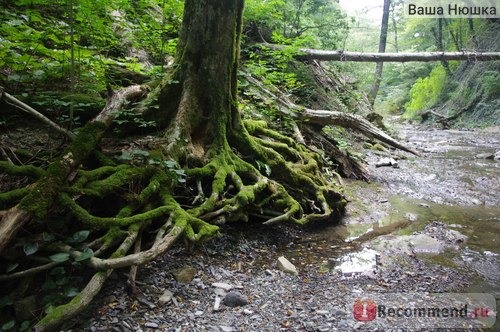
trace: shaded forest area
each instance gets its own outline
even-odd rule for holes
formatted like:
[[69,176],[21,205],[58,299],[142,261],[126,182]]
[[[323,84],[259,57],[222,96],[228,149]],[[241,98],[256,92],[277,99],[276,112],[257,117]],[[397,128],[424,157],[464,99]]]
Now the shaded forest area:
[[[1,2],[0,84],[3,88],[0,115],[1,138],[0,185],[0,257],[2,265],[0,303],[2,330],[49,330],[76,314],[92,301],[113,269],[130,267],[128,284],[134,291],[137,268],[164,253],[176,240],[183,238],[188,246],[217,236],[224,223],[242,221],[268,224],[289,221],[299,224],[338,221],[347,202],[342,194],[343,177],[369,179],[361,157],[351,146],[350,140],[359,138],[355,131],[407,152],[418,154],[390,136],[362,90],[364,81],[355,78],[357,72],[347,73],[344,66],[309,59],[303,62],[296,57],[301,48],[341,49],[352,22],[336,3],[324,0],[298,1],[246,1],[242,12],[243,0],[224,6],[225,1],[185,1],[172,0],[71,1],[18,0]],[[395,82],[396,70],[389,68],[389,83],[382,83],[382,103],[388,100],[391,86],[413,86],[396,108],[406,104],[405,116],[413,118],[426,109],[444,107],[452,114],[462,108],[474,110],[455,117],[462,122],[465,116],[494,120],[490,106],[498,101],[498,62],[480,64],[470,61],[459,65],[454,63],[417,67],[422,78],[415,81],[413,69]],[[476,43],[474,50],[495,51],[497,22],[477,20],[459,34],[450,26],[449,38],[465,49],[470,41]],[[411,51],[442,51],[436,38],[436,45],[415,44]],[[36,110],[37,118],[25,113],[29,104]],[[200,24],[206,19],[209,29]],[[461,81],[454,86],[448,82]]]

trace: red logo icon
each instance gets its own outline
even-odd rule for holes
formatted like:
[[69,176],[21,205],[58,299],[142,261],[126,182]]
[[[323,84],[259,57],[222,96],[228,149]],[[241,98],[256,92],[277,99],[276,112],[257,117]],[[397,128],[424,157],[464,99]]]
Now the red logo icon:
[[375,319],[376,317],[377,311],[375,302],[372,300],[361,300],[359,299],[354,302],[353,309],[353,314],[355,319],[359,321],[371,321]]

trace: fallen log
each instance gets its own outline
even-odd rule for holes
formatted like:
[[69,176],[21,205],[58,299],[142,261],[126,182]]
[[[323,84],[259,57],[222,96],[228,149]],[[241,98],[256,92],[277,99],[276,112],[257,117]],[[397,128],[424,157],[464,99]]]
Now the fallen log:
[[305,60],[336,61],[365,62],[409,62],[413,61],[424,62],[449,60],[468,61],[487,61],[500,60],[500,52],[476,52],[472,51],[450,52],[431,52],[409,53],[387,53],[365,52],[333,51],[310,49],[300,49],[295,58]]
[[430,109],[421,113],[420,115],[424,121],[428,119],[431,115],[435,117],[437,122],[440,123],[443,128],[443,129],[447,129],[451,128],[449,122],[457,118],[462,114],[466,112],[467,110],[465,107],[458,112],[452,115],[447,117],[435,111],[433,110],[435,109]]

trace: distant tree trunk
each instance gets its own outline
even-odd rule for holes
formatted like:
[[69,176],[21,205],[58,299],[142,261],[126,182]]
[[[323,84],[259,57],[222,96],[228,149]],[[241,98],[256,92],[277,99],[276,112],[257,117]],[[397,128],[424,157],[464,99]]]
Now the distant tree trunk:
[[[390,4],[391,0],[384,0],[382,21],[378,53],[384,53],[386,48],[387,37],[388,25],[389,14]],[[383,62],[378,62],[376,66],[374,81],[369,94],[369,99],[372,105],[374,104],[379,89],[382,76],[383,66]]]
[[461,46],[457,37],[453,31],[452,26],[451,28],[450,23],[448,20],[444,19],[443,22],[446,26],[453,42],[457,51],[459,51],[461,50]]
[[391,4],[391,16],[394,34],[394,42],[395,52],[399,52],[398,45],[398,33],[396,16],[395,12],[396,8],[396,4],[397,3],[393,2]]
[[[432,26],[431,30],[435,39],[437,49],[442,52],[444,51],[443,40],[442,32],[443,28],[443,18],[438,18],[437,21],[437,30],[433,27]],[[441,59],[441,63],[445,70],[447,75],[451,75],[451,72],[449,68],[448,61],[445,59]]]

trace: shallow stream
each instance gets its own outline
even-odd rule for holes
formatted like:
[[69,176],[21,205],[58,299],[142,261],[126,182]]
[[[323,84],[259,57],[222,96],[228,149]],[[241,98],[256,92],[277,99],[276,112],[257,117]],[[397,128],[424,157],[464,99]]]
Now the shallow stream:
[[[308,237],[283,249],[295,264],[301,266],[319,264],[319,269],[325,271],[336,271],[349,278],[361,275],[382,274],[396,265],[406,266],[403,261],[409,257],[416,257],[427,266],[434,266],[437,272],[442,267],[457,271],[457,278],[466,279],[465,286],[455,292],[477,292],[494,294],[498,302],[500,288],[500,160],[486,159],[484,153],[493,154],[500,150],[500,128],[474,131],[444,130],[429,129],[407,126],[398,128],[401,138],[421,152],[422,156],[416,157],[396,152],[367,150],[367,159],[373,179],[370,183],[355,181],[345,182],[345,195],[351,201],[341,225],[324,228],[308,233]],[[385,157],[398,159],[398,167],[375,167],[376,162]]]

